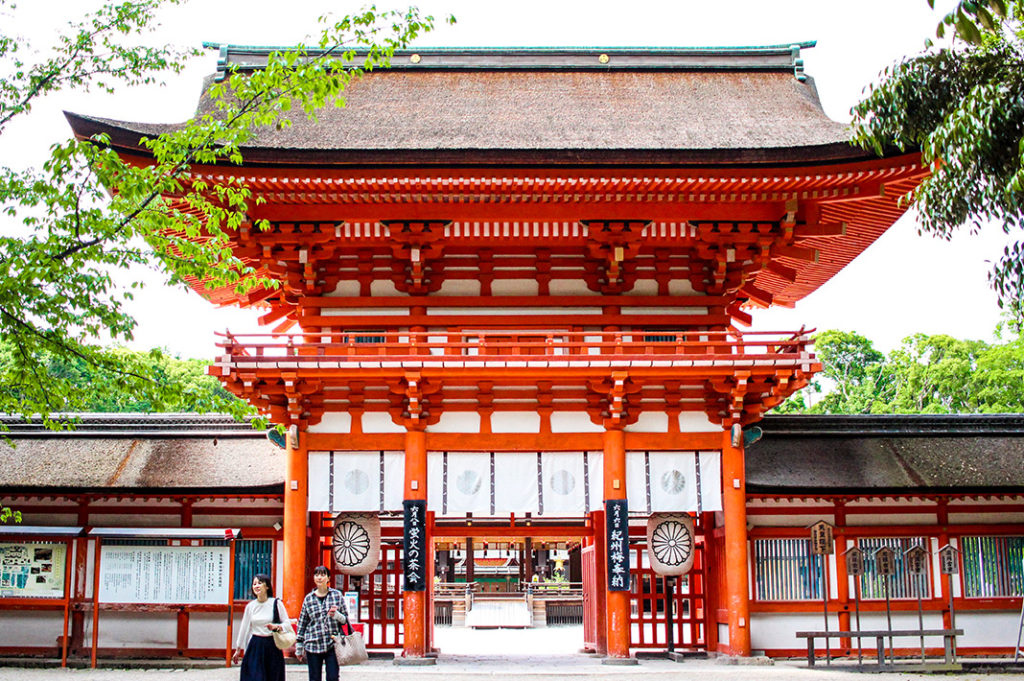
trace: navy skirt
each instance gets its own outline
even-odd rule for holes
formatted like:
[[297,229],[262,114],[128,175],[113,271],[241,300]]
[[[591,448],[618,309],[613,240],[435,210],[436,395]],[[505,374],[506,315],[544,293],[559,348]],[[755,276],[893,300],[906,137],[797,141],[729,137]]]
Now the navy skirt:
[[240,675],[240,681],[284,681],[285,675],[285,667],[282,651],[277,648],[272,636],[262,636],[252,635],[249,641],[241,664]]

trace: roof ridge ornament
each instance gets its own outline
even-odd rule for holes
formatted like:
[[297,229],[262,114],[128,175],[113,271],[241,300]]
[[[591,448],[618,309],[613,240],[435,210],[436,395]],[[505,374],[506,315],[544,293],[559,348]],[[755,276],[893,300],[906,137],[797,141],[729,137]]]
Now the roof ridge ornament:
[[791,51],[794,74],[794,77],[800,82],[804,82],[807,80],[807,76],[804,71],[804,61],[801,56],[801,44],[795,43],[791,45]]

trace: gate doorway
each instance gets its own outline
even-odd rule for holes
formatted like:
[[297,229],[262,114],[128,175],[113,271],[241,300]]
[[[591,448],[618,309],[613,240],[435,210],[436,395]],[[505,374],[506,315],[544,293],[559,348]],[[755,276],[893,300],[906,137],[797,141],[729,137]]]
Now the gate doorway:
[[[428,597],[428,639],[430,647],[444,654],[482,654],[491,647],[505,645],[498,652],[508,654],[518,643],[498,644],[522,638],[524,654],[556,654],[601,649],[598,632],[603,625],[604,553],[601,547],[603,512],[593,512],[585,523],[526,525],[523,520],[468,519],[461,524],[431,525],[432,551],[428,551],[428,574],[435,576]],[[695,519],[695,560],[690,574],[668,580],[652,571],[646,556],[645,527],[635,518],[630,529],[631,617],[630,642],[633,649],[666,650],[670,639],[676,651],[707,651],[708,571],[703,519]],[[381,559],[374,573],[360,578],[334,573],[336,588],[358,596],[359,617],[369,649],[397,650],[403,647],[402,528],[398,520],[381,523]],[[311,565],[324,564],[334,570],[331,543],[333,516],[316,513],[321,538],[309,556]],[[507,639],[518,630],[542,632]]]

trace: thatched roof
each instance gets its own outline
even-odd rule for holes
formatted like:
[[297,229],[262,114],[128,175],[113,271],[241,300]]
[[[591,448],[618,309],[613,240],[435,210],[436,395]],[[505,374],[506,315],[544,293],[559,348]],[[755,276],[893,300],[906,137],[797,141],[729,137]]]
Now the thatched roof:
[[262,431],[253,430],[249,424],[235,422],[225,416],[202,416],[187,414],[81,414],[75,429],[61,432],[47,431],[37,420],[29,423],[5,417],[2,422],[10,429],[7,442],[0,442],[0,490],[54,489],[139,491],[153,489],[165,490],[280,491],[284,482],[285,452],[269,442]]
[[941,491],[1024,491],[1024,415],[988,415],[806,416],[768,416],[758,425],[764,432],[762,439],[749,446],[746,453],[747,487],[752,492],[818,491],[822,492]]
[[[758,48],[588,49],[429,49],[396,53],[392,68],[373,71],[346,89],[346,107],[324,109],[314,122],[297,112],[290,127],[261,130],[245,152],[246,162],[386,163],[391,162],[437,163],[487,161],[550,163],[719,163],[802,162],[867,156],[848,144],[847,128],[824,115],[813,80],[804,76],[798,49],[814,43]],[[115,146],[137,149],[140,136],[152,136],[177,127],[68,115],[78,135],[109,133]],[[252,69],[265,63],[269,49],[214,45],[222,50],[219,77],[229,68]],[[204,93],[198,113],[210,111],[211,103]]]

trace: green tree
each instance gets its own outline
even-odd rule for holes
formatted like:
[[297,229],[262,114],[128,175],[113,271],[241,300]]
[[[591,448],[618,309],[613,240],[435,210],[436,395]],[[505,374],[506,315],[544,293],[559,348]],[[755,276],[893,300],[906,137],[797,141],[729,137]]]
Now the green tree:
[[[924,53],[905,59],[882,72],[880,82],[868,88],[864,100],[853,108],[854,139],[864,147],[880,152],[893,146],[901,150],[919,149],[932,172],[911,195],[920,214],[920,229],[947,240],[956,231],[966,226],[972,233],[996,223],[1008,234],[1019,234],[1024,216],[1024,0],[961,0],[939,25],[936,33],[942,38],[952,28],[953,40],[939,49],[929,42]],[[1020,240],[1005,249],[989,276],[1000,303],[1021,316],[1024,306],[1024,244]]]
[[823,397],[809,407],[801,393],[793,397],[778,408],[776,413],[885,414],[941,413],[1024,413],[1024,341],[1020,337],[1018,323],[1004,324],[997,331],[997,343],[957,339],[947,335],[915,334],[904,339],[900,346],[885,356],[875,350],[871,341],[856,333],[826,330],[816,337],[816,352],[823,365],[821,384],[812,385],[812,391],[819,392],[823,383],[828,388]]
[[[0,234],[0,339],[4,341],[6,389],[0,391],[0,411],[28,415],[63,411],[78,402],[76,373],[50,373],[48,364],[58,360],[66,366],[87,365],[97,399],[144,404],[157,411],[174,404],[197,410],[224,410],[240,415],[249,411],[244,403],[189,391],[173,372],[167,372],[143,355],[108,349],[102,342],[130,342],[136,322],[123,306],[140,284],[129,281],[129,269],[141,267],[165,273],[170,284],[204,280],[210,287],[272,285],[232,254],[227,242],[250,208],[251,194],[241,181],[209,186],[189,176],[193,164],[240,164],[242,147],[262,126],[287,126],[291,115],[314,117],[321,107],[343,105],[346,85],[366,71],[388,64],[392,53],[435,25],[415,9],[379,12],[373,6],[338,20],[321,19],[321,36],[311,45],[275,52],[264,69],[249,73],[231,72],[224,82],[212,85],[213,110],[171,132],[143,141],[154,157],[150,165],[138,167],[123,162],[102,138],[57,144],[41,168],[20,168],[0,163],[0,213],[5,221]],[[107,91],[152,82],[181,69],[189,52],[136,44],[153,25],[157,11],[180,0],[128,0],[110,3],[72,23],[35,62],[22,57],[30,46],[8,31],[17,24],[17,8],[8,0],[0,2],[0,136],[20,117],[30,115],[35,101],[70,89]]]
[[815,335],[815,351],[823,366],[821,375],[835,386],[812,410],[825,413],[853,413],[870,412],[876,395],[874,378],[878,367],[885,359],[883,354],[876,350],[870,340],[858,333],[833,330],[827,330]]

